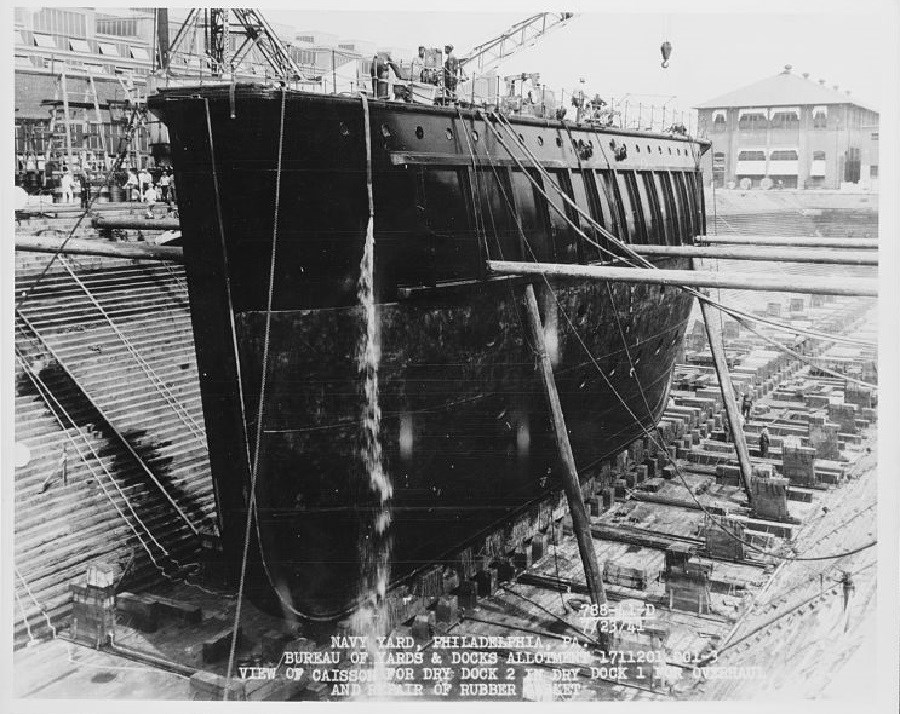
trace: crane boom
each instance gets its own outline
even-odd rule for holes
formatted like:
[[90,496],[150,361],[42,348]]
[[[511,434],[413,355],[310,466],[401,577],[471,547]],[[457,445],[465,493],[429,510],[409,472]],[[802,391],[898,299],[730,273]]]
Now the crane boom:
[[529,46],[548,32],[565,24],[576,14],[569,12],[567,13],[540,13],[527,18],[513,25],[500,35],[475,47],[465,56],[459,59],[460,68],[467,66],[473,66],[480,72],[484,71],[519,50]]
[[[207,51],[215,72],[219,74],[231,74],[255,45],[277,76],[291,80],[301,76],[301,70],[291,57],[272,27],[256,8],[209,8],[207,12],[209,19],[206,35]],[[180,44],[199,19],[200,9],[192,8],[178,31],[174,40],[168,48],[165,66],[168,66],[168,60],[178,49]],[[228,39],[230,34],[244,34],[244,41],[235,51],[230,52]]]

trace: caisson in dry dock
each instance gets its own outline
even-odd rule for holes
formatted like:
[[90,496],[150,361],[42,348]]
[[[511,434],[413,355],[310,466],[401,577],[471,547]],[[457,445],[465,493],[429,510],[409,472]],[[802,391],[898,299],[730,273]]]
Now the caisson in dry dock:
[[[359,588],[361,550],[378,504],[360,455],[365,381],[355,355],[364,323],[357,291],[370,211],[367,176],[372,176],[375,286],[381,356],[379,378],[384,467],[393,480],[392,579],[403,578],[556,488],[555,447],[514,280],[487,276],[486,259],[576,263],[601,262],[614,247],[581,219],[587,242],[569,225],[580,218],[562,199],[557,185],[585,212],[624,242],[683,245],[705,230],[698,162],[707,144],[675,134],[636,133],[544,119],[503,118],[469,109],[365,100],[237,84],[162,90],[149,104],[169,128],[203,403],[225,557],[236,570],[242,559],[264,353],[268,353],[256,492],[258,521],[249,550],[249,590],[256,603],[318,619],[339,618],[353,607]],[[676,287],[569,281],[543,293],[542,307],[557,384],[579,470],[620,450],[656,422],[664,407],[670,376],[694,298]],[[534,156],[503,146],[503,121]],[[685,258],[663,260],[667,267],[689,267]],[[579,335],[598,364],[590,362],[573,335]],[[569,321],[576,329],[551,329]]]

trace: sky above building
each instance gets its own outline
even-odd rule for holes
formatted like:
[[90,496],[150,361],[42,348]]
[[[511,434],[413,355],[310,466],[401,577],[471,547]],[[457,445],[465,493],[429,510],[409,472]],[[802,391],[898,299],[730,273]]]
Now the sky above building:
[[[604,2],[597,3],[500,66],[500,75],[536,71],[550,87],[569,91],[579,88],[579,78],[584,78],[586,92],[621,98],[629,93],[635,101],[674,105],[685,110],[706,100],[780,72],[788,63],[796,74],[809,73],[811,82],[825,79],[828,85],[851,90],[854,98],[877,109],[880,105],[889,43],[886,3],[870,0],[838,3],[759,0],[753,3],[720,2],[656,2],[649,0],[627,6]],[[340,11],[324,10],[321,3],[286,8],[262,7],[267,17],[303,30],[319,30],[384,46],[406,48],[411,55],[419,44],[430,46],[453,44],[460,55],[543,7],[520,3],[518,8],[504,2],[454,2],[383,3],[383,9],[373,13],[365,4],[342,3]],[[674,45],[669,69],[661,69],[659,45],[666,39]]]

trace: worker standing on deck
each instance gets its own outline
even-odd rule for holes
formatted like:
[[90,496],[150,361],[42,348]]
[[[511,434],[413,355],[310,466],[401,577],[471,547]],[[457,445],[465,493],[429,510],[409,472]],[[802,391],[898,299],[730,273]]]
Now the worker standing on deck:
[[453,53],[453,45],[446,45],[445,47],[444,80],[446,89],[451,97],[455,96],[456,91],[459,81],[460,68],[459,61]]
[[61,179],[62,201],[66,203],[70,203],[74,201],[74,179],[69,168],[65,168],[65,169]]
[[158,186],[160,190],[160,200],[165,203],[168,203],[169,199],[169,190],[170,178],[167,166],[162,171],[158,182]]
[[745,418],[749,420],[751,415],[752,403],[752,399],[750,394],[744,393],[742,400],[742,411]]
[[136,200],[135,194],[140,194],[138,183],[138,178],[133,168],[130,168],[128,172],[126,181],[124,187],[126,190],[126,200]]
[[81,204],[84,209],[88,208],[90,204],[91,181],[89,172],[87,169],[79,175],[80,180],[81,192],[80,196],[81,200]]
[[768,456],[769,446],[770,440],[768,431],[766,426],[761,431],[759,438],[759,446],[760,456],[764,458]]
[[373,58],[371,72],[373,96],[378,99],[388,99],[390,86],[390,72],[392,68],[397,77],[402,77],[401,71],[391,57],[389,51],[382,51],[375,54]]
[[419,46],[417,56],[412,59],[409,80],[415,82],[424,82],[426,81],[424,77],[426,67],[425,54],[426,50],[425,46]]
[[152,185],[152,178],[146,167],[140,170],[140,172],[138,176],[139,190],[141,198],[145,202],[149,200],[149,190]]

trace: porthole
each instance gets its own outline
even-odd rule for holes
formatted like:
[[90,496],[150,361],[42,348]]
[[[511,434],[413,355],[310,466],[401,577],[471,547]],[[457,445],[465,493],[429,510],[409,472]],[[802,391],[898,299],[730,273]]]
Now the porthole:
[[563,142],[561,137],[556,137],[556,143],[557,147],[562,147]]
[[650,153],[652,151],[650,146],[648,143],[647,148],[647,152]]
[[452,128],[448,127],[446,130],[446,136],[448,140],[453,140],[453,132]]
[[421,126],[417,126],[415,132],[416,137],[420,140],[424,138],[424,130]]
[[346,137],[349,136],[350,132],[349,128],[348,128],[344,122],[340,122],[339,125],[339,130],[342,136]]
[[544,144],[544,139],[542,136],[538,136],[537,142],[538,140],[538,145],[543,146]]
[[478,130],[473,130],[472,133],[472,137],[474,142],[478,142],[479,140],[479,135],[477,131]]
[[635,148],[636,152],[640,153],[640,149],[639,145],[635,144]]
[[672,155],[672,148],[670,147],[669,146],[668,151],[669,155]]
[[677,149],[676,151],[677,155],[681,156],[681,149]]
[[658,145],[658,151],[661,155],[662,153],[662,147]]
[[523,143],[524,143],[524,136],[520,133],[519,132],[518,137],[519,141]]
[[381,132],[383,137],[386,138],[390,138],[391,134],[390,130],[385,124],[381,125]]

